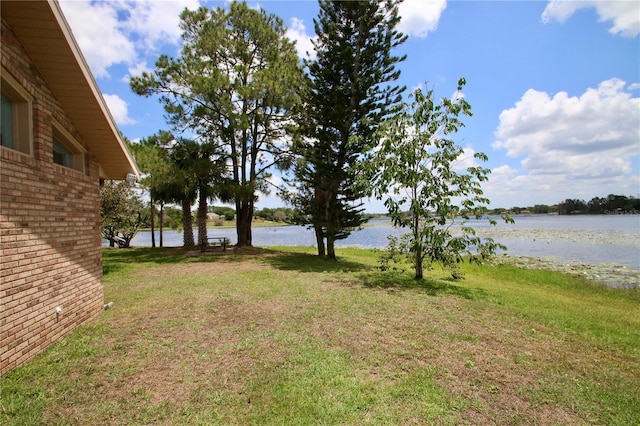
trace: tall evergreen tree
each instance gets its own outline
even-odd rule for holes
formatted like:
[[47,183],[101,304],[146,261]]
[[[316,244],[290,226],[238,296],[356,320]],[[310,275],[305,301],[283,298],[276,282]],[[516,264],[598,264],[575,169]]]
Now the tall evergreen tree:
[[252,243],[251,226],[257,193],[267,189],[266,181],[271,166],[284,166],[292,160],[285,130],[290,121],[290,112],[299,101],[298,89],[301,85],[303,75],[294,45],[285,35],[286,30],[281,20],[274,15],[248,7],[245,3],[233,2],[228,8],[185,10],[181,15],[183,45],[180,58],[161,56],[156,63],[156,71],[131,79],[131,87],[136,93],[146,96],[159,94],[172,124],[177,128],[197,133],[204,140],[217,144],[227,157],[232,177],[231,186],[236,205],[236,218],[238,245],[243,247]]
[[391,51],[407,39],[395,29],[400,20],[397,6],[400,0],[341,1],[321,0],[319,16],[314,22],[317,38],[314,42],[317,58],[306,63],[310,84],[305,101],[305,109],[301,121],[304,136],[296,147],[303,158],[297,163],[295,173],[298,195],[294,196],[293,203],[303,214],[307,223],[315,228],[319,255],[336,259],[334,241],[347,237],[353,229],[365,222],[361,200],[363,194],[353,188],[357,165],[366,151],[371,148],[371,137],[379,125],[399,104],[404,87],[394,85],[400,73],[395,66],[406,57],[394,56]]

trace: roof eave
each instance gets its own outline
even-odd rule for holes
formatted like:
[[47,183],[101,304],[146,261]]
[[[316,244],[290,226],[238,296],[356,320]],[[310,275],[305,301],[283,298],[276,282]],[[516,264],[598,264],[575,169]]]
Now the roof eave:
[[1,9],[3,18],[5,18],[65,112],[66,116],[73,124],[85,145],[100,165],[101,177],[111,179],[125,179],[129,173],[139,178],[140,174],[98,86],[67,22],[57,0],[21,1],[3,1]]
[[[134,160],[128,149],[113,117],[110,111],[95,79],[77,42],[57,0],[47,0],[63,34],[65,36],[78,65],[83,73],[90,88],[114,136],[116,141],[125,157],[129,167],[121,171],[117,170],[111,171],[112,175],[105,171],[107,175],[106,178],[115,179],[126,179],[126,175],[130,173],[135,175],[138,180],[140,179],[140,173]],[[103,163],[106,163],[105,159],[97,158],[102,170],[104,169]]]

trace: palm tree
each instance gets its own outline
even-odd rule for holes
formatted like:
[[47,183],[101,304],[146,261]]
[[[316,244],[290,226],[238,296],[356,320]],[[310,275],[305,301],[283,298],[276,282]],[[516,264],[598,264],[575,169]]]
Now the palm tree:
[[183,244],[186,246],[194,246],[193,236],[191,210],[191,206],[195,200],[195,193],[189,194],[189,188],[185,188],[179,180],[180,176],[179,170],[173,164],[171,176],[167,176],[167,180],[157,185],[150,192],[151,199],[159,204],[159,228],[160,240],[159,245],[163,248],[163,236],[164,206],[171,203],[180,204],[183,209]]
[[[182,188],[183,200],[183,220],[185,212],[186,202],[195,200],[197,194],[198,205],[197,214],[198,238],[199,243],[207,239],[207,222],[208,200],[215,198],[220,192],[220,185],[223,179],[225,171],[224,157],[219,153],[217,145],[211,142],[199,143],[193,140],[179,138],[172,148],[171,157],[175,165],[180,171],[179,175],[183,180],[177,184]],[[185,235],[185,246],[187,246],[187,236]],[[185,225],[185,234],[187,230]]]
[[173,172],[172,177],[162,188],[163,193],[162,197],[168,202],[180,204],[182,209],[183,243],[183,247],[195,247],[193,232],[193,219],[191,211],[191,207],[196,199],[197,193],[197,189],[188,173],[184,170],[180,169],[177,164],[173,164],[172,168]]

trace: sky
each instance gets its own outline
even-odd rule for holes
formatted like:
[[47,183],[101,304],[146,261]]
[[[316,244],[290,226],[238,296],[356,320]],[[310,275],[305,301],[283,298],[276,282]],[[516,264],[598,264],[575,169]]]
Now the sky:
[[[464,97],[472,105],[473,117],[463,119],[466,127],[453,137],[469,155],[483,151],[490,159],[482,165],[491,169],[490,179],[482,187],[493,208],[557,204],[568,198],[589,199],[613,194],[640,197],[640,2],[602,0],[489,1],[405,0],[400,7],[400,29],[409,39],[394,52],[408,56],[399,66],[401,73],[399,84],[407,87],[406,96],[415,88],[433,88],[438,97],[452,97],[459,78],[465,77]],[[160,53],[178,57],[180,48],[179,13],[186,8],[229,6],[227,1],[183,0],[112,0],[108,1],[60,0],[64,14],[120,129],[127,138],[136,141],[168,128],[158,98],[136,96],[129,87],[129,79],[153,68]],[[261,8],[282,18],[301,57],[313,56],[313,21],[319,10],[316,0],[265,0],[246,2],[252,7]],[[284,206],[275,195],[260,196],[257,208]],[[382,201],[364,200],[368,212],[384,212]],[[274,174],[273,183],[281,184],[280,176]]]

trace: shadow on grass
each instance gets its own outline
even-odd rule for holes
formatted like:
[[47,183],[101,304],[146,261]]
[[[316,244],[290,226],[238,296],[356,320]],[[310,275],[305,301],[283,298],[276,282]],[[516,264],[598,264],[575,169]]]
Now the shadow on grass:
[[383,272],[371,265],[338,257],[338,261],[329,260],[310,253],[296,253],[256,247],[236,248],[226,252],[200,253],[197,249],[180,247],[176,248],[146,248],[112,249],[103,249],[103,275],[122,271],[134,264],[167,265],[171,264],[205,262],[241,262],[243,258],[250,257],[256,258],[274,268],[286,271],[296,271],[304,273],[355,273],[356,278],[363,287],[373,289],[386,289],[390,291],[408,290],[424,292],[430,296],[451,295],[472,300],[482,294],[482,290],[469,288],[457,284],[459,280],[428,278],[419,280],[413,279],[409,273]]
[[423,292],[431,296],[450,295],[470,300],[476,300],[483,292],[476,289],[468,288],[453,283],[459,282],[452,279],[441,280],[429,278],[415,279],[405,274],[378,271],[359,275],[360,279],[365,287],[375,289],[386,289],[391,291],[406,290],[411,290]]
[[313,254],[303,253],[295,253],[275,252],[276,256],[263,257],[264,262],[275,268],[288,271],[311,272],[321,273],[322,272],[350,272],[361,271],[365,269],[370,269],[371,267],[361,263],[343,260],[336,261],[323,258]]
[[[303,253],[291,253],[275,252],[276,256],[266,257],[262,260],[275,268],[288,271],[324,273],[339,272],[353,272],[363,287],[371,289],[385,289],[391,291],[416,291],[423,292],[431,296],[450,295],[467,299],[475,300],[483,291],[454,284],[458,281],[451,279],[440,280],[427,278],[419,280],[414,279],[408,274],[383,272],[373,266],[351,261],[342,260],[334,261],[319,257],[313,254]],[[353,285],[353,281],[349,281],[349,285]]]
[[129,248],[103,248],[103,257],[119,262],[128,263],[152,262],[163,263],[175,263],[180,261],[189,250],[189,249],[181,247],[164,247],[160,248],[142,247],[133,247]]
[[[201,252],[198,247],[167,247],[159,248],[143,247],[121,248],[103,248],[102,254],[103,258],[103,275],[120,272],[132,266],[142,264],[162,266],[166,265],[186,263],[217,263],[221,262],[230,263],[238,263],[247,258],[255,258],[272,259],[279,256],[294,257],[299,255],[292,253],[286,253],[274,250],[257,247],[237,247],[233,246],[224,250],[218,248]],[[274,266],[280,265],[284,269],[295,269],[296,260],[290,259],[279,262],[274,262]],[[305,270],[307,261],[298,264],[300,270]],[[324,269],[315,268],[320,272]],[[310,260],[314,256],[309,256]]]
[[141,247],[137,248],[106,248],[102,250],[103,260],[103,274],[106,275],[124,270],[131,265],[147,263],[148,264],[163,265],[183,263],[197,261],[211,261],[212,257],[199,257],[191,256],[188,254],[198,249],[179,247],[166,247],[160,248]]

